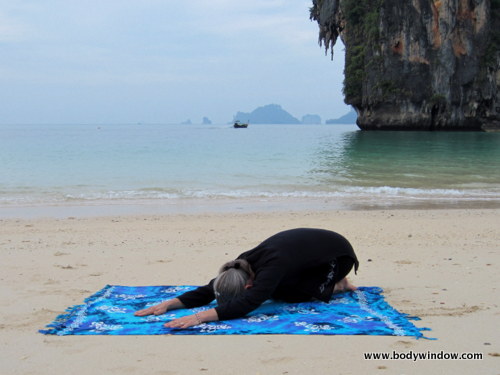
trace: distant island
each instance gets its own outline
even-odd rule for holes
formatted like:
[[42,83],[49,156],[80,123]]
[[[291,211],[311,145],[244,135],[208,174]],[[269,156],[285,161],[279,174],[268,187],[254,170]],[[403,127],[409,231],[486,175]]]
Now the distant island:
[[254,124],[300,124],[301,122],[296,118],[286,111],[279,105],[275,104],[271,104],[256,108],[250,113],[243,112],[239,112],[234,116],[233,121],[239,121],[244,123],[248,122]]
[[[239,121],[243,123],[258,124],[321,124],[322,122],[321,117],[316,114],[306,114],[299,120],[281,107],[279,104],[271,104],[263,106],[257,108],[251,112],[244,112],[238,111],[233,117],[232,123]],[[355,124],[357,116],[355,111],[351,110],[350,112],[337,119],[331,119],[324,122],[327,124]]]
[[351,111],[337,119],[332,119],[326,120],[325,124],[356,124],[357,116],[356,112],[352,109],[351,110]]
[[304,124],[321,124],[321,118],[319,115],[311,114],[307,114],[303,116],[302,115],[302,119],[301,123]]
[[[202,118],[201,124],[206,125],[211,125],[212,123],[212,121],[206,116]],[[180,123],[183,125],[193,125],[193,121],[192,123],[191,119],[188,119]]]

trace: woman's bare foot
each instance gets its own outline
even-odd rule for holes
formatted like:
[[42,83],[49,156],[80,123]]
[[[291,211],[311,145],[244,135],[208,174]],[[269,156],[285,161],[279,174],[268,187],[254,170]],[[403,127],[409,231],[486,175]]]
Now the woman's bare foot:
[[334,287],[333,293],[339,293],[349,291],[354,291],[357,289],[356,286],[355,286],[349,282],[347,278],[343,278],[343,279],[336,283]]

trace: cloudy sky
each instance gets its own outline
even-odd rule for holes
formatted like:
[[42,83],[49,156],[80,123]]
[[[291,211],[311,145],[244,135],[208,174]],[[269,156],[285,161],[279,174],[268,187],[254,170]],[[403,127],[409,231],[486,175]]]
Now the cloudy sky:
[[273,103],[278,104],[299,119],[305,114],[319,114],[323,119],[336,118],[350,111],[343,102],[342,91],[344,53],[342,43],[337,44],[333,62],[317,44],[318,26],[309,20],[310,1],[292,0],[0,0],[0,123],[174,123],[188,120],[198,124],[205,115],[215,123],[228,123],[237,111],[249,112],[259,106]]

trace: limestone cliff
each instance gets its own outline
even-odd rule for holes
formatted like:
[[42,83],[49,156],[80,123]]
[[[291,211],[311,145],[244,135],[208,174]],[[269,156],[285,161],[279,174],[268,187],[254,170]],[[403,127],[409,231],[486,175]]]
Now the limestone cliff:
[[357,124],[362,129],[477,130],[491,130],[500,128],[500,0],[312,0],[311,19],[318,21],[320,44],[333,53],[333,47],[339,36],[343,42],[346,50],[344,90],[345,102],[356,109],[358,116]]

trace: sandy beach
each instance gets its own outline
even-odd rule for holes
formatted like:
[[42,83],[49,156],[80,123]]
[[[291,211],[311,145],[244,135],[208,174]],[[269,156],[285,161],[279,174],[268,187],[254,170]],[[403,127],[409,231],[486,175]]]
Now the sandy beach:
[[[442,209],[438,210],[366,210],[309,212],[305,211],[283,212],[100,216],[88,217],[0,219],[1,282],[0,355],[0,374],[149,374],[397,374],[500,374],[500,322],[499,227],[500,211],[496,209]],[[410,337],[265,335],[261,336],[70,336],[60,337],[43,335],[37,332],[69,306],[82,303],[85,298],[108,284],[129,285],[157,285],[202,284],[214,276],[220,264],[255,246],[262,240],[278,231],[296,227],[320,227],[334,230],[345,235],[353,245],[361,262],[358,274],[350,278],[355,285],[383,287],[388,302],[398,310],[422,318],[415,325],[433,329],[425,334],[438,340],[416,339]],[[424,352],[482,353],[483,360],[364,360],[363,352]]]

